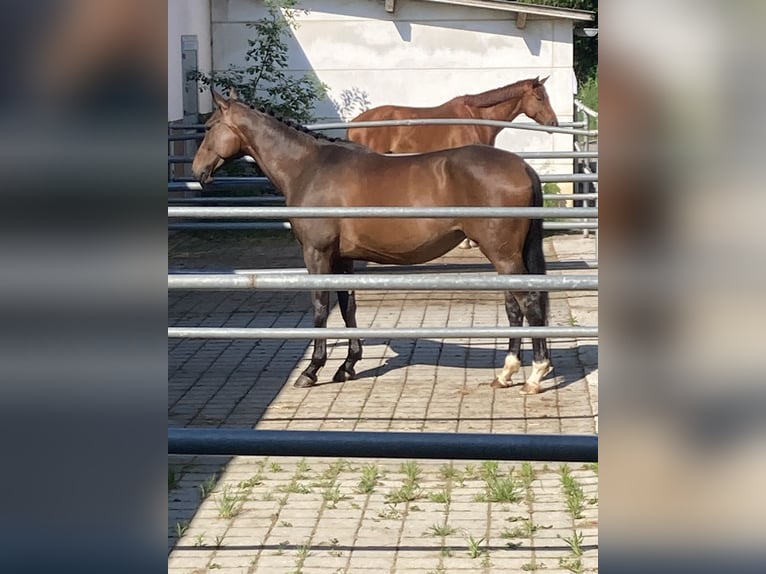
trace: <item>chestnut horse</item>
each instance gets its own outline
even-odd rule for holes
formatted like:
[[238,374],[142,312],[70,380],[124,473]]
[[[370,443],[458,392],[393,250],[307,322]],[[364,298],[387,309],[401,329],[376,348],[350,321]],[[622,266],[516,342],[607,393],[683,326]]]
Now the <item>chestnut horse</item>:
[[[286,206],[466,206],[541,207],[542,191],[537,173],[519,156],[490,146],[475,145],[414,156],[388,157],[351,142],[330,139],[250,107],[234,98],[227,99],[213,91],[216,110],[206,124],[207,132],[193,160],[192,173],[203,184],[210,182],[213,172],[229,160],[249,154],[285,197]],[[352,273],[354,259],[387,264],[414,264],[430,261],[453,249],[464,237],[472,238],[500,274],[544,274],[542,219],[467,218],[456,217],[451,219],[343,218],[292,218],[292,230],[300,243],[309,274]],[[547,292],[505,292],[505,306],[511,326],[521,326],[525,317],[531,326],[547,325]],[[533,337],[533,367],[521,393],[532,394],[539,392],[541,379],[551,370],[547,340]],[[317,383],[317,374],[326,361],[326,340],[316,338],[310,363],[294,384],[303,388]],[[511,376],[520,369],[520,338],[512,338],[502,371],[492,383],[493,388],[511,386]],[[349,339],[348,356],[332,378],[338,383],[355,376],[354,365],[363,357],[360,339]],[[315,327],[326,327],[329,310],[329,291],[316,291],[311,294]],[[338,303],[347,328],[356,328],[354,292],[338,291]]]
[[[558,126],[558,119],[552,108],[544,85],[548,77],[541,80],[537,78],[523,80],[495,89],[472,95],[459,96],[434,107],[411,107],[386,105],[370,109],[357,116],[352,122],[408,119],[465,118],[510,121],[522,113],[542,125]],[[495,126],[453,124],[447,125],[389,126],[383,127],[351,128],[347,129],[347,138],[380,153],[420,153],[475,144],[494,145],[497,136],[503,128]],[[470,247],[469,241],[465,240],[460,247]]]
[[[558,127],[558,119],[552,108],[545,87],[547,77],[542,80],[538,78],[523,80],[498,88],[477,94],[459,96],[434,107],[411,107],[386,105],[370,109],[357,116],[351,122],[413,119],[458,118],[510,121],[522,113],[542,125]],[[495,126],[451,124],[447,125],[392,126],[360,128],[348,128],[347,133],[348,139],[366,146],[380,153],[421,153],[475,144],[494,145],[496,137],[503,128]]]

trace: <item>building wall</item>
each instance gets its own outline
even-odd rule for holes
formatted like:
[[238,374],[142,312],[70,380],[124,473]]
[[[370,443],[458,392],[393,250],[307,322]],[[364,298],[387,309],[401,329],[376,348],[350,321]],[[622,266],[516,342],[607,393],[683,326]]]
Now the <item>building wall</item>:
[[[198,35],[198,67],[200,71],[209,72],[212,66],[210,15],[210,0],[168,0],[168,121],[176,121],[183,118],[183,88],[184,80],[181,68],[182,64],[181,51],[181,35]],[[201,109],[210,109],[210,97],[201,93],[200,102]]]
[[[299,25],[290,44],[289,69],[295,73],[315,73],[329,88],[329,96],[315,108],[318,120],[351,119],[365,109],[384,104],[423,106],[436,105],[458,95],[481,92],[526,78],[551,75],[545,86],[560,121],[572,121],[573,76],[572,23],[565,20],[528,18],[525,29],[516,28],[514,13],[410,0],[397,0],[395,13],[385,12],[383,0],[304,0],[301,5],[311,11],[297,16]],[[247,42],[254,32],[245,25],[262,17],[265,11],[261,0],[212,0],[213,67],[218,70],[243,65]],[[572,136],[506,129],[498,136],[497,147],[516,150],[572,149]],[[563,170],[549,162],[544,171],[570,171],[572,164],[565,161]],[[525,115],[515,121],[532,122]]]

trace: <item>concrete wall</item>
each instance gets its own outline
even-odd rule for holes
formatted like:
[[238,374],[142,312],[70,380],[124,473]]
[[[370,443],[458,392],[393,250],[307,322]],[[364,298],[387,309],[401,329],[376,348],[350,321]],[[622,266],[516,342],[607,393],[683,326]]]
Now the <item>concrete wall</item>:
[[[168,121],[175,121],[183,118],[183,86],[184,80],[181,69],[181,35],[197,35],[199,47],[198,54],[198,68],[204,72],[209,72],[212,66],[210,15],[210,0],[168,0]],[[200,102],[201,109],[210,109],[209,95],[201,93]]]
[[[330,88],[329,97],[316,107],[317,119],[350,119],[365,109],[384,104],[423,106],[436,105],[458,95],[481,92],[529,77],[550,75],[546,87],[560,121],[572,121],[573,74],[572,27],[570,20],[528,18],[525,29],[516,27],[514,13],[410,0],[397,0],[395,13],[385,12],[383,0],[304,0],[302,6],[310,10],[310,14],[298,14],[299,25],[291,42],[289,68],[294,73],[314,72]],[[219,70],[243,65],[247,42],[254,32],[245,25],[263,16],[265,11],[261,0],[212,0],[213,67]],[[572,149],[571,136],[505,129],[498,138],[497,146],[513,150]],[[571,161],[536,164],[543,171],[571,171]],[[515,121],[531,122],[524,115]]]

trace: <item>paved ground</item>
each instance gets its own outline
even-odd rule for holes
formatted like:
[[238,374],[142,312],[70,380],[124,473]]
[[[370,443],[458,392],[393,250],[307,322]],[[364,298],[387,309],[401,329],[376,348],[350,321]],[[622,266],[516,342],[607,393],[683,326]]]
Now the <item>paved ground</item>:
[[[471,461],[396,461],[173,456],[169,462],[169,572],[196,573],[218,571],[236,573],[431,572],[594,571],[597,567],[597,465]],[[597,433],[597,340],[552,339],[554,371],[543,383],[544,393],[530,397],[519,396],[516,388],[493,390],[488,385],[505,356],[506,342],[480,339],[366,341],[356,380],[341,384],[329,382],[346,353],[346,342],[329,342],[329,362],[320,375],[320,386],[297,390],[291,384],[307,363],[311,348],[306,341],[215,341],[170,339],[169,343],[169,424],[173,426],[214,426],[279,429],[372,430],[520,433]],[[506,326],[501,293],[442,292],[358,292],[359,327]],[[170,326],[311,326],[308,293],[233,292],[229,293],[172,291],[168,300]],[[300,253],[293,241],[276,238],[255,241],[239,234],[236,242],[210,241],[179,234],[170,237],[170,267],[229,268],[302,267]],[[593,292],[552,294],[551,325],[597,325],[597,295]],[[548,261],[595,259],[594,238],[562,234],[545,240]],[[477,250],[455,250],[437,262],[473,266],[486,262]],[[330,315],[329,326],[343,326],[337,307]],[[529,342],[525,342],[523,361],[529,363]]]

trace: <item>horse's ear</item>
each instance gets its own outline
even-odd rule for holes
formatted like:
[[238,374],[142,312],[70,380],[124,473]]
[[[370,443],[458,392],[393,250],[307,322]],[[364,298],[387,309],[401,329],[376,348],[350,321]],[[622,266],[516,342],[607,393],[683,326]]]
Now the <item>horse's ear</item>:
[[539,83],[540,85],[545,84],[545,83],[550,76],[547,76],[541,80],[539,80]]
[[232,100],[239,100],[239,97],[236,88],[232,86],[229,90],[229,99]]
[[225,111],[229,106],[229,102],[211,86],[211,93],[213,100],[215,104],[220,110]]

